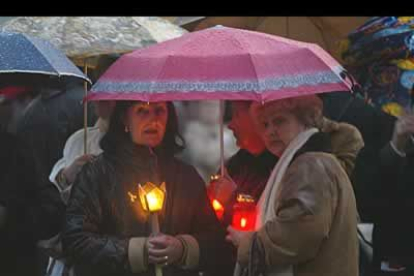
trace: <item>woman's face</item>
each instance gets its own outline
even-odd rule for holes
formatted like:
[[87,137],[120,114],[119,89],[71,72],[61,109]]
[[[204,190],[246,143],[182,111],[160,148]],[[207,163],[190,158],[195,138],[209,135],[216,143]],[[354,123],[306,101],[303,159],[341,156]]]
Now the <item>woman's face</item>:
[[261,136],[268,150],[278,157],[282,155],[284,151],[291,141],[301,132],[305,130],[305,126],[300,122],[294,114],[286,110],[281,109],[267,108],[265,107],[260,110],[254,108],[253,114],[256,121],[256,125]]
[[140,102],[135,104],[128,109],[125,123],[131,136],[132,141],[139,145],[154,147],[158,146],[162,142],[165,133],[168,116],[167,104],[165,102],[151,103],[146,103]]

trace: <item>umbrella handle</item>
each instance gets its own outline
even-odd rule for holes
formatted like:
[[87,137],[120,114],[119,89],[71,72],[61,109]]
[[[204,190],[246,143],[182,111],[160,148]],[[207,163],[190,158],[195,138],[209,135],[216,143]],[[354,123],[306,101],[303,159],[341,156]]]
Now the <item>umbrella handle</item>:
[[225,172],[224,157],[224,114],[224,100],[220,100],[219,104],[220,116],[219,118],[220,122],[220,167],[221,177],[224,177]]
[[[86,99],[88,94],[88,90],[87,81],[84,81],[85,96],[84,105],[84,154],[86,154],[88,153],[87,144],[87,131],[88,113],[87,103]],[[88,66],[87,63],[87,59],[85,59],[84,68],[84,73],[87,77]]]

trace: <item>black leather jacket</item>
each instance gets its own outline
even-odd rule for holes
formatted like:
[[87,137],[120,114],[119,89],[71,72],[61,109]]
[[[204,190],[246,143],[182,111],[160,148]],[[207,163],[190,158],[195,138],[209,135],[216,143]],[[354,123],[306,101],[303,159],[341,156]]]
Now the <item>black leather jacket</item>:
[[[159,215],[161,232],[171,235],[184,234],[190,234],[198,241],[200,249],[199,269],[206,271],[219,269],[230,255],[226,253],[227,244],[224,239],[226,235],[220,227],[206,195],[205,185],[195,169],[173,158],[157,153],[152,155],[148,148],[129,145],[125,147],[121,146],[111,151],[107,150],[94,161],[85,165],[75,181],[68,205],[63,235],[63,248],[75,264],[75,272],[77,276],[97,275],[133,275],[128,260],[128,247],[129,239],[133,237],[149,237],[150,231],[147,215],[138,202],[131,203],[127,191],[136,191],[136,184],[148,181],[156,182],[161,180],[166,182],[167,196],[164,212]],[[164,269],[164,276],[173,275],[198,275],[198,271],[189,271],[173,266],[169,266]],[[147,271],[137,275],[155,275],[151,267]],[[155,163],[158,169],[154,170]]]

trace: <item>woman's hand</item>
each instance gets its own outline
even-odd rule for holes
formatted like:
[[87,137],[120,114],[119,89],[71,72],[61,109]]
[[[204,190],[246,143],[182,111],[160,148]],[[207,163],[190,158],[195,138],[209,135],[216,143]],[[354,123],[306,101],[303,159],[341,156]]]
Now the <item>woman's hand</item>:
[[71,184],[75,180],[76,176],[80,171],[83,166],[84,165],[88,162],[92,160],[96,156],[89,154],[85,154],[75,159],[72,163],[72,164],[67,167],[63,169],[62,173],[63,173],[67,181],[67,184]]
[[177,264],[181,260],[184,250],[182,243],[180,240],[172,236],[163,234],[159,234],[148,239],[148,245],[147,243],[148,251],[148,262],[154,264],[162,265],[166,265]]
[[235,230],[232,226],[228,226],[227,229],[228,233],[226,237],[226,240],[232,243],[237,249],[240,244],[241,240],[246,239],[250,232],[252,231],[241,231]]

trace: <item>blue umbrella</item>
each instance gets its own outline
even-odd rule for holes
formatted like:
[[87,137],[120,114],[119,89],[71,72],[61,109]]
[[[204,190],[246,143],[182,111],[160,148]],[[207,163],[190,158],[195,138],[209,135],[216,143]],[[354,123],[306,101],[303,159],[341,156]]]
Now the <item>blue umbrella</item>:
[[60,51],[47,41],[20,33],[0,32],[0,74],[11,73],[18,73],[41,74],[60,77],[62,76],[79,78],[91,83],[91,81]]

